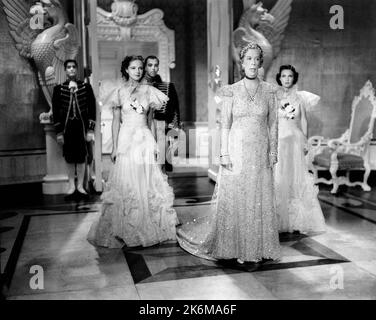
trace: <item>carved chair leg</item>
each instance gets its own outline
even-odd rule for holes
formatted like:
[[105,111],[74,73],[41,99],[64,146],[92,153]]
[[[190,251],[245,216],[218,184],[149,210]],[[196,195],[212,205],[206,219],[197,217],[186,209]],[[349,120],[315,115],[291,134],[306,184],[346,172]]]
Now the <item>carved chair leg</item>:
[[337,174],[336,175],[338,168],[338,161],[334,161],[336,162],[331,162],[330,171],[333,183],[333,187],[331,191],[332,194],[335,194],[337,191],[339,186]]
[[365,170],[363,180],[362,189],[365,191],[370,191],[371,189],[367,182],[370,174],[371,170],[369,163],[364,163]]
[[318,183],[317,179],[318,181],[318,172],[317,168],[316,168],[313,166],[312,165],[312,170],[314,177],[315,184],[316,184]]

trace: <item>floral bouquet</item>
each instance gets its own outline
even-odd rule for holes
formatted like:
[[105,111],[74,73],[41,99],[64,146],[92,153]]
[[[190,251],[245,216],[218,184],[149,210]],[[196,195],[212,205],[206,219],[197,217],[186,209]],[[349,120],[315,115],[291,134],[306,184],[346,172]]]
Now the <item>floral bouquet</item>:
[[133,98],[133,99],[130,105],[131,105],[131,106],[137,113],[142,114],[143,114],[145,110],[143,106],[140,104],[136,98]]
[[294,119],[295,115],[295,109],[290,103],[286,101],[282,101],[282,104],[280,108],[282,112],[282,116],[287,119]]

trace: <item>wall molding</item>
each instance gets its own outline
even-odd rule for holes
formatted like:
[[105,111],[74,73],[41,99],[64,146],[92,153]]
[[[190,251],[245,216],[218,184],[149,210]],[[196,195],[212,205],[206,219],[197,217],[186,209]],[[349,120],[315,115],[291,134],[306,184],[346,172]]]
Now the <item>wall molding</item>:
[[18,184],[36,182],[42,182],[43,178],[46,174],[46,149],[26,149],[24,150],[11,151],[5,150],[0,151],[0,185]]

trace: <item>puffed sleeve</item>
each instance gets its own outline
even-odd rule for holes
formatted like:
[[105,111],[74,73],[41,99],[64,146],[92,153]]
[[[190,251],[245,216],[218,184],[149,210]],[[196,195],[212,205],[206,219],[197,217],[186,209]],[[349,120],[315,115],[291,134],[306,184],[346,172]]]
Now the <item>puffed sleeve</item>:
[[269,159],[270,165],[273,165],[277,163],[278,159],[278,109],[277,98],[275,92],[276,91],[270,91],[270,93],[268,105],[268,116],[269,138]]
[[321,97],[317,95],[307,91],[298,91],[297,93],[302,101],[303,101],[306,111],[310,111],[312,108],[318,104],[321,98]]
[[221,113],[220,122],[221,142],[220,153],[222,158],[229,156],[228,146],[228,142],[229,132],[231,128],[233,116],[232,118],[233,95],[233,92],[229,86],[225,86],[220,89],[218,93]]
[[164,94],[164,93],[157,89],[152,86],[148,86],[149,92],[150,93],[149,98],[149,107],[150,107],[157,110],[163,109],[161,108],[166,105],[167,101],[169,100],[168,96]]
[[112,92],[110,97],[109,99],[109,103],[110,107],[114,110],[117,108],[122,108],[122,105],[120,95],[120,88],[121,87],[117,88]]

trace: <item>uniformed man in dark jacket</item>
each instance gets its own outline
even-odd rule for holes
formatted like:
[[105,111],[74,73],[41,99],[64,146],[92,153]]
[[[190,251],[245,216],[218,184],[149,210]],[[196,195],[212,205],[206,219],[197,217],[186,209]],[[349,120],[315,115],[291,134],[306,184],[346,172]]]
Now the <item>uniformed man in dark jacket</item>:
[[83,183],[85,171],[85,165],[87,160],[92,161],[92,155],[89,149],[89,142],[94,139],[94,134],[96,115],[96,100],[91,85],[77,79],[77,62],[74,60],[66,60],[64,66],[68,80],[62,84],[55,86],[52,99],[53,114],[54,124],[57,136],[57,142],[63,146],[63,155],[67,163],[69,183],[67,194],[70,195],[74,193],[76,189],[75,180],[75,174],[77,171],[77,191],[82,194],[87,194],[83,187]]
[[174,137],[178,135],[177,131],[180,127],[180,121],[179,102],[176,90],[174,84],[171,82],[164,82],[158,74],[159,68],[159,59],[155,56],[148,56],[145,60],[144,65],[145,75],[142,82],[152,85],[168,96],[169,100],[166,105],[162,110],[155,110],[154,115],[154,119],[156,130],[158,148],[161,152],[160,156],[164,163],[162,166],[166,171],[172,171],[172,156],[171,152],[167,157],[166,153],[171,146],[169,140],[174,140]]

